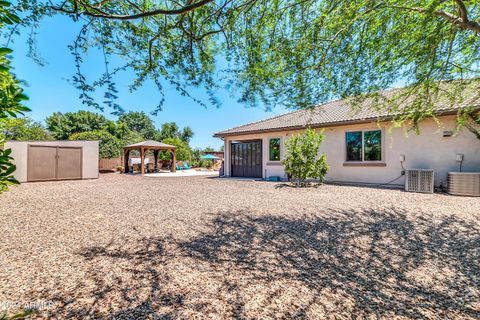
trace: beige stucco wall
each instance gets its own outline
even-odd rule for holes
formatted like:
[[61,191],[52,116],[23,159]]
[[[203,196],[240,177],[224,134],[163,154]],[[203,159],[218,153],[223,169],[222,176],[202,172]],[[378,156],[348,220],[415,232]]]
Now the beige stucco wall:
[[14,175],[17,180],[21,182],[27,182],[28,145],[63,146],[82,147],[82,178],[87,179],[98,178],[99,171],[98,167],[99,141],[7,141],[4,146],[5,149],[12,149],[12,154],[10,155],[14,158],[14,162],[17,168]]
[[[325,152],[330,169],[326,179],[330,181],[366,183],[386,183],[399,176],[401,172],[400,155],[405,155],[406,160],[404,164],[406,169],[435,169],[435,185],[446,184],[447,171],[458,171],[458,164],[456,160],[456,153],[464,154],[463,171],[480,171],[480,141],[469,130],[463,130],[454,136],[450,137],[443,137],[443,130],[454,131],[456,125],[455,116],[440,117],[440,125],[432,119],[424,120],[420,125],[420,136],[412,131],[408,132],[408,127],[398,128],[393,128],[390,122],[349,125],[324,128],[325,140],[321,147],[321,152]],[[386,166],[380,167],[354,167],[344,166],[346,155],[345,132],[360,129],[378,129],[382,129],[383,150],[382,159]],[[283,159],[285,152],[285,142],[291,135],[301,131],[284,131],[278,132],[225,137],[225,173],[228,177],[231,171],[230,158],[230,142],[235,141],[261,139],[263,146],[263,177],[276,176],[286,178],[282,164],[268,162],[268,142],[270,138],[281,138],[281,158]],[[404,185],[403,177],[393,184]]]

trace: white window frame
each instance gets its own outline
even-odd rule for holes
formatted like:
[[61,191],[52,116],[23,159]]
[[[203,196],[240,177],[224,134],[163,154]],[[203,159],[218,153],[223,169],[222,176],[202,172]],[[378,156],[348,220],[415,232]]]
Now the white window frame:
[[[367,129],[363,129],[349,130],[345,131],[344,136],[344,158],[346,163],[381,163],[385,162],[384,145],[384,130],[380,128],[371,128]],[[370,131],[380,131],[381,135],[380,144],[381,142],[381,159],[379,160],[365,160],[365,158],[364,133]],[[348,160],[347,155],[348,157],[347,150],[347,141],[346,137],[347,133],[353,133],[356,132],[360,132],[362,133],[361,137],[362,145],[362,159],[360,160]]]
[[[268,140],[268,152],[267,156],[268,162],[273,163],[277,163],[281,161],[282,159],[282,138],[280,137],[269,137]],[[280,154],[280,159],[278,160],[270,160],[270,141],[274,139],[278,139],[280,143],[279,142]]]

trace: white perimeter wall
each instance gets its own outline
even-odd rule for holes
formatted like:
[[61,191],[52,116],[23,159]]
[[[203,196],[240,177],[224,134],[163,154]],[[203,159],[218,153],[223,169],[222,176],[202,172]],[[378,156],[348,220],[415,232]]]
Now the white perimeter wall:
[[[404,165],[406,169],[435,169],[435,185],[446,184],[447,171],[458,171],[458,164],[456,160],[456,153],[464,154],[463,171],[480,172],[480,141],[472,133],[465,129],[451,137],[443,137],[443,130],[454,131],[456,124],[455,116],[440,117],[440,124],[431,119],[423,121],[420,125],[420,136],[406,128],[393,128],[390,122],[349,125],[323,128],[326,137],[321,147],[321,152],[325,152],[330,169],[326,177],[327,181],[370,183],[385,183],[399,176],[401,172],[400,155],[405,155],[406,160]],[[345,166],[346,153],[345,136],[346,131],[382,128],[383,153],[382,158],[385,166],[376,167],[360,166]],[[270,138],[281,138],[281,160],[285,153],[285,141],[292,135],[302,131],[284,131],[269,133],[233,136],[225,137],[225,175],[229,176],[231,172],[230,157],[230,142],[235,141],[261,139],[263,146],[263,177],[276,176],[286,179],[282,164],[268,161],[268,144]],[[395,184],[403,185],[405,180],[402,176]]]
[[7,141],[3,148],[6,149],[12,149],[12,153],[11,156],[15,159],[13,161],[17,168],[14,175],[17,180],[21,182],[27,182],[28,152],[28,145],[60,146],[82,147],[82,178],[87,179],[98,178],[99,170],[98,172],[99,154],[99,145],[98,141]]

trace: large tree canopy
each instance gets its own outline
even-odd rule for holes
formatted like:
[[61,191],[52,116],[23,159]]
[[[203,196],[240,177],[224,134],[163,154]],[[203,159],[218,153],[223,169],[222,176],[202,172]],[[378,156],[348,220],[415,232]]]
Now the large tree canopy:
[[46,118],[47,128],[57,140],[67,140],[72,134],[85,132],[107,130],[108,126],[113,127],[114,123],[103,115],[87,111],[81,110],[77,112],[70,112],[64,113],[56,112]]
[[[439,93],[438,80],[478,77],[480,53],[480,6],[478,1],[454,0],[267,0],[185,0],[181,1],[109,0],[70,0],[44,1],[20,0],[20,8],[34,13],[27,21],[33,21],[43,14],[64,14],[85,25],[71,48],[76,58],[78,71],[74,79],[86,103],[97,105],[90,96],[91,91],[102,85],[106,88],[107,105],[118,107],[114,102],[116,95],[113,79],[115,73],[126,68],[133,69],[138,76],[132,87],[137,88],[147,79],[153,79],[163,95],[163,86],[167,81],[183,94],[190,96],[189,87],[203,87],[211,96],[211,103],[217,104],[214,94],[216,89],[223,85],[235,90],[243,103],[250,105],[262,104],[269,108],[279,104],[289,107],[308,107],[333,98],[369,93],[398,84],[413,84],[411,92],[417,95],[410,112],[424,112],[433,96]],[[84,52],[94,47],[100,49],[106,55],[105,71],[96,82],[88,82],[80,70]],[[124,58],[125,64],[115,69],[107,62],[110,55],[117,55]],[[454,91],[445,93],[454,102],[463,98]]]
[[53,138],[43,125],[41,122],[35,121],[30,118],[26,117],[21,117],[15,118],[6,119],[4,123],[3,128],[0,128],[0,139],[4,138],[7,140],[52,140]]
[[194,135],[193,130],[189,127],[184,127],[181,131],[176,122],[166,122],[161,125],[161,129],[157,131],[155,136],[155,140],[162,141],[166,139],[179,139],[184,142],[188,144],[193,136]]
[[[130,112],[122,114],[116,122],[109,120],[104,115],[82,110],[75,112],[60,113],[56,112],[46,118],[47,127],[50,132],[46,132],[42,125],[25,118],[10,120],[4,130],[0,130],[0,137],[5,136],[11,139],[22,139],[28,135],[29,139],[48,139],[51,133],[54,138],[61,140],[100,140],[100,158],[113,158],[121,156],[122,146],[150,139],[155,139],[169,144],[169,141],[177,147],[182,148],[180,160],[189,159],[190,153],[189,140],[194,134],[190,127],[186,127],[181,130],[175,122],[169,122],[163,123],[160,130],[156,129],[152,119],[146,114],[142,112]],[[43,129],[44,136],[40,135]]]
[[125,113],[119,116],[118,122],[122,122],[126,124],[126,125],[130,130],[138,133],[144,137],[144,139],[153,139],[156,131],[155,126],[152,120],[146,113],[142,112],[135,112],[131,112]]

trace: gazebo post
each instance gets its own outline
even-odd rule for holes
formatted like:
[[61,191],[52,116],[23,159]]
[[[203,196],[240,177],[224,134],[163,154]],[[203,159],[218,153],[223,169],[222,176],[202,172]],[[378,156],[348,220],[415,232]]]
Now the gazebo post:
[[159,150],[155,150],[153,151],[154,157],[154,172],[158,172],[157,166],[158,158]]
[[145,152],[143,147],[141,147],[140,150],[141,166],[141,175],[144,175],[145,173],[144,162],[145,164],[144,158]]
[[124,148],[124,173],[129,173],[129,156],[130,150],[126,148]]
[[176,172],[176,151],[174,148],[172,151],[171,149],[172,157],[172,163],[171,172]]

